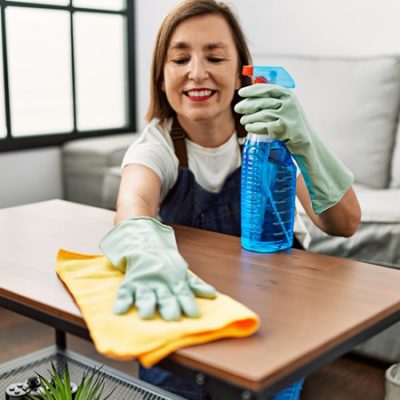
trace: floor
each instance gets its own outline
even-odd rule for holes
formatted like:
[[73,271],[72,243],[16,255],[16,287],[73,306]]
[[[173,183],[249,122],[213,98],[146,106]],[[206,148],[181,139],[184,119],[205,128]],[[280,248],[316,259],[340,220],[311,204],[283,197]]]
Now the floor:
[[[385,363],[375,361],[354,355],[347,355],[329,364],[307,377],[301,396],[301,400],[384,400],[384,373],[389,365]],[[30,352],[35,351],[54,344],[54,330],[42,324],[0,308],[0,363],[19,357]],[[137,374],[137,365],[133,362],[119,362],[104,358],[97,353],[92,344],[82,339],[67,335],[67,341],[69,349],[91,358],[99,362],[134,376]]]

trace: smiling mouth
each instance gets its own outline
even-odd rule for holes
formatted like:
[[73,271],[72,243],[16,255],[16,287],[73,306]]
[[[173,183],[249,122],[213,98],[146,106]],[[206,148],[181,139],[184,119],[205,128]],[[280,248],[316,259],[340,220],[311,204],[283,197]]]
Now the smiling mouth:
[[199,90],[191,90],[184,92],[185,95],[192,100],[197,101],[203,101],[208,99],[213,96],[216,92],[215,90],[206,89],[203,89]]

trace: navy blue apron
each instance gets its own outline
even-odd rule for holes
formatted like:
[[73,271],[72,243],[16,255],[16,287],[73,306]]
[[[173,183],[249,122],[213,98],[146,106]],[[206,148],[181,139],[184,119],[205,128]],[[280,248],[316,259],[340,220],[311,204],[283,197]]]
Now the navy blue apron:
[[[203,229],[236,236],[240,236],[240,183],[241,167],[238,168],[231,173],[218,193],[207,191],[197,183],[193,174],[188,168],[188,161],[185,140],[186,134],[180,126],[175,117],[170,135],[173,140],[175,153],[179,161],[179,172],[177,181],[160,206],[159,214],[164,224],[176,224]],[[155,367],[148,369],[140,367],[139,372],[140,379],[191,400],[204,400],[210,398],[206,392],[199,386],[168,371]],[[246,133],[240,124],[236,124],[236,130],[239,138],[244,137]],[[296,245],[300,244],[296,240]]]

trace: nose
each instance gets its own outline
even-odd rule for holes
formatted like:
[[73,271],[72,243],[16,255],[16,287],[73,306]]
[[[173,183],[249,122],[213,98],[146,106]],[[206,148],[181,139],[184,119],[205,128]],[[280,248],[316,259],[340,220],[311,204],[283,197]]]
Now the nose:
[[200,58],[195,57],[194,56],[189,64],[189,72],[188,76],[190,80],[191,79],[196,82],[201,82],[208,78],[208,72],[206,64],[204,60]]

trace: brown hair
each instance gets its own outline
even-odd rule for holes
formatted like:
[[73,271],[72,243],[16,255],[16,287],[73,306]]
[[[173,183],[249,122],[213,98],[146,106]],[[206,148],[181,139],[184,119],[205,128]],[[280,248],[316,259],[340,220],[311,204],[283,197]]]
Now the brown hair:
[[[166,56],[167,51],[171,37],[176,27],[185,20],[192,17],[209,14],[220,15],[226,20],[231,30],[238,54],[239,65],[238,66],[239,72],[242,65],[246,65],[251,64],[251,58],[244,34],[241,28],[237,18],[227,4],[213,0],[186,0],[181,3],[166,16],[158,32],[152,59],[150,100],[147,112],[145,117],[148,122],[156,117],[159,118],[161,123],[166,119],[174,116],[174,111],[171,107],[164,92],[161,89],[163,78],[163,73]],[[250,84],[249,77],[241,76],[242,87]],[[239,97],[236,92],[232,102],[232,106],[239,101]]]

